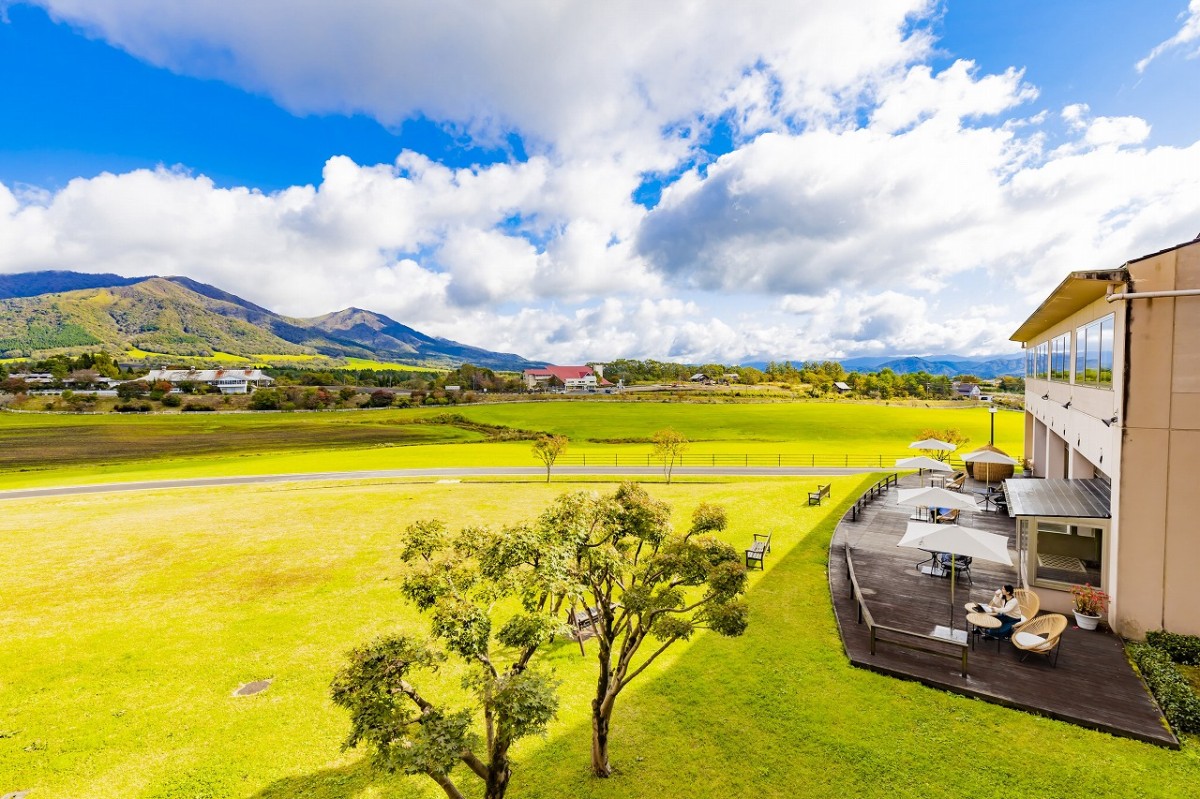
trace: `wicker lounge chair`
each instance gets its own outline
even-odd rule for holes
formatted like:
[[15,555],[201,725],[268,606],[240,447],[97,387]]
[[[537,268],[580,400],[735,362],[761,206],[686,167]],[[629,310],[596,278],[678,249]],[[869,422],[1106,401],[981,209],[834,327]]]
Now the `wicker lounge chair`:
[[1015,589],[1014,594],[1019,604],[1022,619],[1022,623],[1032,620],[1037,614],[1040,608],[1040,598],[1032,591],[1028,589]]
[[960,510],[956,508],[954,509],[947,509],[945,513],[938,513],[935,517],[934,521],[938,524],[948,523],[951,524],[957,524]]
[[1044,614],[1024,623],[1014,629],[1012,640],[1013,645],[1025,653],[1020,660],[1024,661],[1031,653],[1044,654],[1056,668],[1061,635],[1068,626],[1067,618],[1059,614]]

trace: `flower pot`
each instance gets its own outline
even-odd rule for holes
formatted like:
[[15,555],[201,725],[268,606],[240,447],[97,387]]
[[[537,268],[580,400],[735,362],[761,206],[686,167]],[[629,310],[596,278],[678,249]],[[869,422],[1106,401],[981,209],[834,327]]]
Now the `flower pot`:
[[1075,611],[1074,614],[1078,627],[1084,630],[1093,630],[1097,629],[1101,617],[1098,615],[1091,615],[1085,614]]

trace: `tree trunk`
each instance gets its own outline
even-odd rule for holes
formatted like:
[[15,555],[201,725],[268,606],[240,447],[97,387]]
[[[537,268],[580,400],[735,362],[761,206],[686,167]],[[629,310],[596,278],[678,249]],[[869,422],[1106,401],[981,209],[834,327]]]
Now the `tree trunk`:
[[436,775],[430,774],[431,778],[440,785],[450,799],[465,799],[465,797],[449,779],[446,775]]
[[592,724],[593,728],[592,755],[592,764],[593,772],[597,777],[608,778],[612,772],[608,755],[609,725],[611,717],[611,704],[609,702],[606,713],[604,704],[597,698],[593,700]]
[[508,765],[507,759],[504,759],[502,767],[497,768],[494,763],[492,768],[490,768],[486,784],[485,799],[503,799],[507,789],[511,775],[511,771]]

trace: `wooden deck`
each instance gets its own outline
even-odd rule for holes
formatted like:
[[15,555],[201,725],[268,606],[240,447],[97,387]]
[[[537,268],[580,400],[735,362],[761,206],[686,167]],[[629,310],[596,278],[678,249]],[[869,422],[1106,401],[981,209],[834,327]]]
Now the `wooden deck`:
[[[858,604],[851,598],[844,546],[850,544],[856,578],[876,624],[927,635],[950,622],[950,579],[920,574],[915,565],[927,556],[917,550],[897,547],[913,509],[898,506],[894,487],[866,508],[855,522],[848,516],[840,523],[830,544],[829,577],[835,612],[847,655],[853,665],[1106,732],[1172,748],[1180,746],[1153,699],[1125,657],[1122,641],[1112,633],[1080,631],[1072,624],[1063,635],[1056,669],[1043,657],[1031,655],[1024,663],[1012,643],[978,639],[968,653],[968,677],[961,676],[960,647],[945,645],[947,658],[890,644],[896,635],[879,632],[875,656],[871,654],[868,625],[858,623]],[[999,585],[1018,582],[1015,568],[974,560],[973,585],[958,583],[954,598],[954,628],[964,630],[964,602],[988,600]],[[963,512],[959,524],[1008,536],[1014,550],[1015,521],[995,512]],[[900,487],[917,487],[916,476],[902,479]]]

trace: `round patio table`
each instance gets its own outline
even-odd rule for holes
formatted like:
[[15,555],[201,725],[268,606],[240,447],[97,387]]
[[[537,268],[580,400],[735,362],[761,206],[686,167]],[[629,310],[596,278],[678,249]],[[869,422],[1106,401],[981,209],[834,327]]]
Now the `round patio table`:
[[[978,612],[969,612],[966,617],[967,623],[980,630],[997,629],[1002,626],[1002,622],[997,618],[991,614]],[[972,647],[974,647],[974,642],[975,636],[972,634],[971,639]],[[1000,639],[997,637],[997,651],[999,651]],[[969,608],[976,603],[968,603]]]

